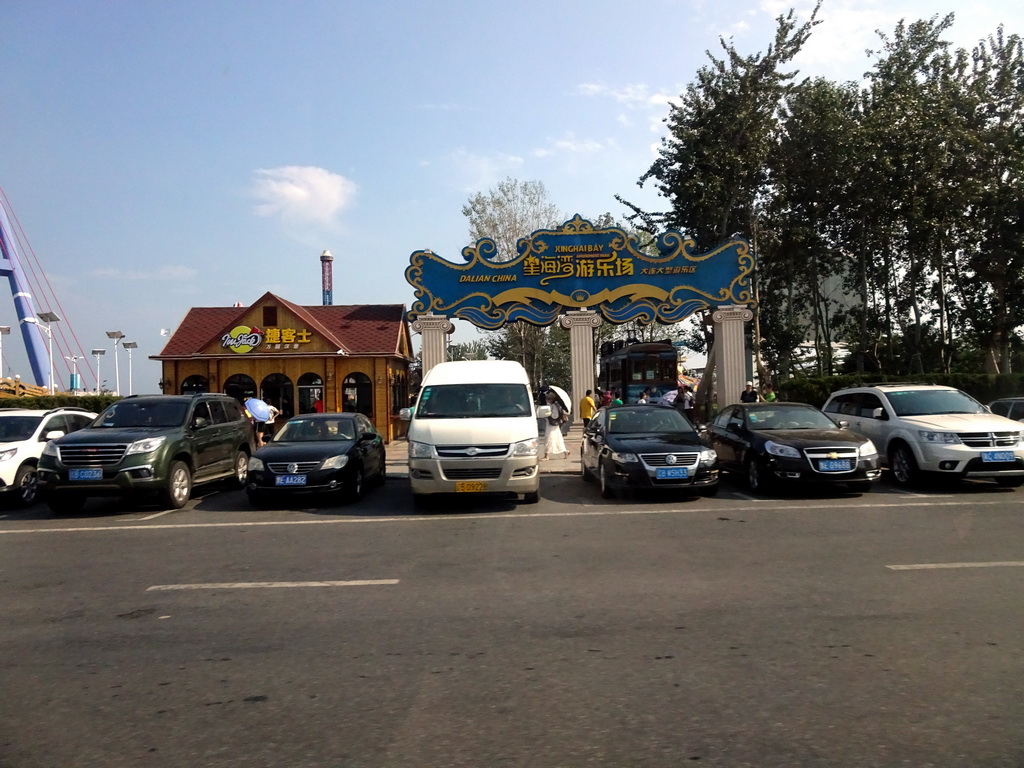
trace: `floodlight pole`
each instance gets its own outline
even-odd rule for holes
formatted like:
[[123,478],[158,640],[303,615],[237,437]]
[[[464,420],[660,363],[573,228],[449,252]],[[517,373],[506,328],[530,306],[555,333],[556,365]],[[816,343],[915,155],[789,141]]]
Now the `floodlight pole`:
[[119,341],[125,337],[122,331],[109,331],[105,333],[113,342],[113,347],[115,366],[115,391],[117,395],[120,395],[119,371],[119,361],[117,352]]

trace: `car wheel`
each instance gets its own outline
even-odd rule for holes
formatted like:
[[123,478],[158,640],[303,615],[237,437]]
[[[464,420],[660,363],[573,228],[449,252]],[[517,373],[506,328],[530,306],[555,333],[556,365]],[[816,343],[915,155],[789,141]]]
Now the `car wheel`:
[[1009,487],[1014,488],[1024,486],[1024,477],[997,477],[996,480],[997,485],[1004,487]]
[[748,461],[747,468],[747,483],[750,490],[756,493],[768,493],[770,490],[770,483],[768,475],[764,470],[757,458],[753,457]]
[[249,457],[243,450],[236,453],[234,464],[234,473],[233,484],[238,488],[244,488],[246,484],[248,473],[248,467]]
[[615,491],[609,481],[607,471],[605,465],[601,463],[598,470],[599,478],[599,483],[602,496],[607,499],[611,499],[615,497]]
[[872,481],[868,480],[862,480],[858,481],[853,481],[846,483],[848,490],[855,493],[865,493],[870,491],[872,487]]
[[59,515],[72,515],[81,511],[85,504],[86,497],[80,495],[68,493],[57,493],[46,496],[46,502],[51,511]]
[[38,478],[36,467],[29,464],[24,464],[18,469],[14,481],[14,487],[17,489],[15,493],[15,502],[18,507],[28,507],[32,505],[36,502],[38,495]]
[[187,465],[181,461],[174,461],[171,466],[166,488],[162,499],[164,506],[173,509],[182,509],[190,499],[192,487],[192,475]]
[[539,491],[532,492],[524,493],[523,504],[535,504],[539,502]]
[[897,444],[892,450],[889,457],[889,464],[893,478],[897,485],[907,487],[916,483],[919,474],[917,464],[911,449],[906,444]]
[[362,497],[364,488],[364,474],[361,466],[356,466],[353,470],[352,477],[346,493],[347,500],[351,503],[359,501]]

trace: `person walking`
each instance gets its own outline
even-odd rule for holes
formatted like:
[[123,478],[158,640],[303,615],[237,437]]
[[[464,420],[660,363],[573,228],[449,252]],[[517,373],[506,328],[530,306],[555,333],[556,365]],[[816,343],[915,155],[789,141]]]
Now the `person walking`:
[[740,402],[745,403],[755,403],[759,401],[759,396],[753,385],[753,381],[747,381],[744,391],[740,394]]
[[567,421],[567,415],[555,392],[549,391],[546,397],[547,404],[550,408],[550,414],[545,423],[545,446],[543,459],[546,460],[556,455],[563,455],[565,459],[570,455],[565,444],[561,429],[561,425]]
[[584,430],[588,426],[596,410],[596,403],[592,395],[592,391],[588,389],[585,395],[581,400],[579,406],[579,411],[582,421]]
[[602,397],[600,404],[602,407],[611,405],[613,401],[613,395],[611,389],[607,390],[603,390]]
[[695,395],[692,389],[689,385],[684,385],[677,396],[677,400],[680,411],[692,425],[694,422],[694,413]]
[[620,391],[616,390],[613,398],[610,402],[610,405],[623,405],[622,395]]
[[649,390],[646,388],[642,390],[637,402],[639,404],[649,404]]
[[763,390],[762,398],[764,402],[774,402],[776,399],[776,395],[772,386],[770,383],[766,383]]

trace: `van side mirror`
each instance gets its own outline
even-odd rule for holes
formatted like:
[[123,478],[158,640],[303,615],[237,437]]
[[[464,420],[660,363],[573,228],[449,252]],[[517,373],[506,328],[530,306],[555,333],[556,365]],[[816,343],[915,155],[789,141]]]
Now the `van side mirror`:
[[208,425],[208,420],[203,417],[195,417],[193,424],[193,428],[198,430],[203,428]]
[[42,441],[48,441],[62,437],[66,434],[63,430],[51,430],[44,435]]
[[889,420],[887,415],[882,407],[877,407],[872,410],[872,418],[878,420]]
[[551,407],[548,405],[542,405],[537,407],[537,418],[547,418],[551,416]]
[[403,421],[410,421],[412,417],[412,408],[404,407],[399,410],[399,419]]

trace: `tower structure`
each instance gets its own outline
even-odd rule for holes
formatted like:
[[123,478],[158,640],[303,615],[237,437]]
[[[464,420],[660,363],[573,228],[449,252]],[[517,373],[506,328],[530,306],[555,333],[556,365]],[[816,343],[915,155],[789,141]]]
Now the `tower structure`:
[[322,268],[322,286],[323,296],[322,300],[324,306],[329,306],[333,304],[333,262],[334,258],[329,250],[324,250],[320,256]]

